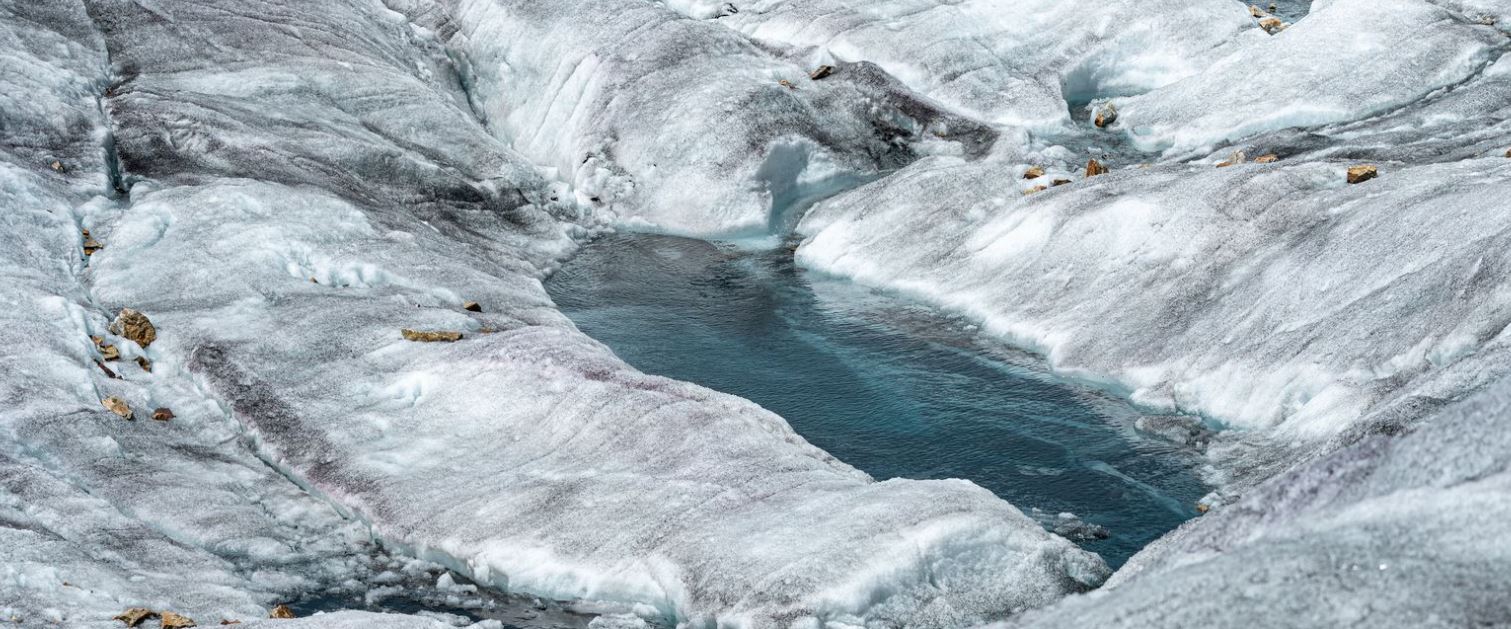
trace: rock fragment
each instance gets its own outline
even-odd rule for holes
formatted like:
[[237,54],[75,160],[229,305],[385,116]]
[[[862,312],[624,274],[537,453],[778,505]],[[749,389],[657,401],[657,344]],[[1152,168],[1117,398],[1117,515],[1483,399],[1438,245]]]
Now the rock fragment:
[[478,302],[472,301],[465,301],[462,307],[464,310],[472,312],[480,313],[482,312],[482,308]]
[[1051,185],[1056,187],[1067,184],[1072,183],[1070,179],[1055,179],[1051,181]]
[[141,369],[146,372],[150,373],[152,370],[152,365],[151,361],[144,357],[136,357],[136,362]]
[[409,329],[401,329],[401,335],[407,340],[415,342],[453,342],[463,339],[462,333],[454,331],[420,331]]
[[1269,34],[1274,35],[1284,30],[1288,25],[1279,19],[1274,17],[1267,17],[1259,21],[1259,27]]
[[1279,159],[1277,155],[1272,153],[1272,154],[1261,155],[1253,160],[1255,163],[1264,164],[1276,162]]
[[133,309],[125,308],[118,315],[109,327],[109,331],[113,334],[124,337],[135,342],[145,349],[156,339],[157,335],[155,327],[145,315]]
[[112,345],[106,345],[103,337],[97,336],[90,336],[102,358],[107,361],[114,361],[120,358],[119,349]]
[[1109,169],[1093,158],[1088,161],[1085,172],[1085,177],[1092,177],[1108,173]]
[[132,419],[132,411],[128,404],[123,400],[116,396],[111,396],[102,400],[102,404],[106,409],[119,416],[128,420]]
[[292,610],[286,604],[281,604],[274,607],[269,614],[269,618],[278,619],[292,619],[296,617]]
[[1028,180],[1036,179],[1045,175],[1045,172],[1043,168],[1038,166],[1033,166],[1024,172],[1022,178]]
[[143,608],[130,608],[117,615],[112,619],[123,621],[127,627],[136,627],[146,620],[157,616],[157,613],[149,609]]
[[1097,108],[1094,119],[1094,125],[1099,128],[1105,128],[1115,122],[1118,117],[1116,106],[1109,102]]
[[810,73],[810,80],[820,80],[829,76],[832,75],[835,69],[832,65],[821,65]]
[[59,173],[63,173],[67,171],[66,167],[64,165],[61,161],[57,160],[53,160],[49,165],[52,170]]
[[788,80],[782,79],[778,83],[782,86],[787,88],[791,90],[795,90],[798,88]]
[[1048,186],[1042,185],[1037,185],[1023,192],[1025,196],[1046,190]]
[[176,417],[171,409],[165,407],[161,407],[154,410],[152,414],[152,420],[159,421],[165,422],[173,419]]
[[1218,168],[1223,168],[1243,163],[1245,161],[1246,157],[1244,153],[1240,151],[1233,153],[1228,159],[1215,165]]
[[84,240],[82,246],[83,251],[86,256],[91,256],[96,252],[104,248],[104,245],[92,237],[89,230],[85,229],[80,231]]
[[1262,18],[1267,16],[1266,12],[1261,9],[1256,5],[1250,5],[1248,8],[1250,13],[1252,17],[1256,18]]
[[1360,165],[1358,166],[1350,167],[1347,172],[1347,183],[1352,184],[1357,184],[1378,177],[1378,168],[1373,165]]
[[162,611],[160,617],[161,629],[185,629],[195,627],[196,623],[191,619],[185,616],[169,611]]

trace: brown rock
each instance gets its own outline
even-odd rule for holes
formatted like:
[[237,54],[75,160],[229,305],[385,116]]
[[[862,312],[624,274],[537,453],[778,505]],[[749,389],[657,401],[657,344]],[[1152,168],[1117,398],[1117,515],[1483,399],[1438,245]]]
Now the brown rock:
[[1067,179],[1055,179],[1050,183],[1054,186],[1058,186],[1065,185],[1071,183],[1071,180]]
[[136,362],[141,369],[146,372],[152,372],[152,365],[151,361],[144,357],[137,357]]
[[1244,153],[1240,151],[1241,152],[1234,152],[1228,160],[1216,164],[1216,168],[1223,168],[1243,163],[1246,158]]
[[832,75],[835,69],[832,65],[821,65],[810,73],[810,79],[816,81]]
[[1256,5],[1249,5],[1249,11],[1252,17],[1257,18],[1263,18],[1267,14]]
[[1197,512],[1203,514],[1207,513],[1210,509],[1209,505],[1205,503],[1198,503],[1195,508]]
[[152,415],[152,419],[158,421],[163,421],[165,422],[175,418],[175,414],[169,408],[161,407],[154,410]]
[[104,372],[109,378],[116,379],[123,379],[108,367],[101,360],[96,360],[94,361],[98,368]]
[[796,90],[797,87],[789,81],[785,79],[781,79],[778,84],[791,90]]
[[133,341],[145,349],[157,338],[156,328],[144,314],[130,308],[124,308],[108,328],[110,332]]
[[1371,165],[1360,165],[1358,166],[1350,167],[1347,172],[1347,182],[1350,184],[1357,184],[1378,177],[1378,167]]
[[83,239],[82,248],[85,255],[90,257],[94,253],[104,248],[104,245],[91,236],[90,231],[86,229],[81,232]]
[[1046,190],[1047,186],[1041,184],[1033,187],[1023,193],[1025,196]]
[[50,168],[56,172],[62,173],[66,172],[66,168],[61,161],[55,160],[48,164]]
[[161,614],[161,629],[185,629],[195,627],[196,623],[191,619],[185,616],[169,611],[163,611]]
[[241,620],[222,619],[219,624],[222,625],[230,625],[241,624]]
[[103,359],[107,361],[114,361],[120,358],[119,349],[113,346],[99,346],[99,350]]
[[1032,180],[1044,176],[1045,172],[1043,168],[1038,166],[1033,166],[1026,170],[1022,177],[1023,179]]
[[410,329],[403,329],[401,332],[402,336],[407,340],[415,342],[453,342],[463,339],[462,333],[453,331],[418,331]]
[[1279,33],[1285,29],[1287,25],[1279,19],[1274,17],[1267,17],[1259,21],[1260,28],[1272,35]]
[[1511,149],[1508,149],[1506,153],[1505,152],[1505,157],[1510,158],[1511,158]]
[[1085,174],[1086,177],[1092,177],[1108,173],[1109,169],[1105,166],[1101,164],[1095,159],[1090,159],[1086,167]]
[[480,313],[482,312],[482,308],[478,302],[472,301],[467,301],[462,306],[463,310]]
[[1263,164],[1272,163],[1278,161],[1279,157],[1275,154],[1267,154],[1255,158],[1253,161],[1256,163]]
[[127,627],[136,627],[149,618],[156,617],[157,613],[151,610],[143,608],[130,608],[112,618],[121,621],[125,623]]
[[272,609],[269,614],[269,618],[278,619],[292,619],[296,617],[292,610],[287,605],[281,604]]
[[132,419],[132,410],[126,402],[118,397],[112,395],[101,401],[105,408],[121,417],[129,420]]
[[1104,128],[1112,124],[1117,120],[1118,116],[1117,110],[1114,104],[1110,103],[1106,104],[1098,108],[1095,115],[1094,122],[1095,126],[1099,128]]

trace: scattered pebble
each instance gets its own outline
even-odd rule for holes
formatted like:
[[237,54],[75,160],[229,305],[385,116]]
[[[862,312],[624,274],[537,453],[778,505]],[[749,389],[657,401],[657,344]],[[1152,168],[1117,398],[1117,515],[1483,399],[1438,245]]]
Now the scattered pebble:
[[161,407],[154,410],[152,414],[152,418],[153,420],[166,422],[175,418],[175,414],[169,408]]
[[482,308],[478,302],[472,301],[467,301],[462,306],[463,310],[480,313],[482,312]]
[[778,84],[791,90],[796,90],[797,87],[789,81],[785,79],[781,79]]
[[810,79],[816,81],[827,77],[833,74],[835,68],[830,65],[821,65],[810,73]]
[[98,251],[104,248],[104,245],[92,237],[89,230],[85,229],[80,231],[84,240],[82,246],[83,251],[86,256],[91,256]]
[[144,371],[150,373],[152,370],[152,365],[151,361],[144,357],[137,357],[135,360],[139,367]]
[[1085,176],[1087,177],[1091,177],[1108,173],[1109,169],[1094,159],[1090,159],[1086,167]]
[[185,629],[195,627],[196,623],[191,619],[185,616],[169,611],[163,611],[161,614],[161,629]]
[[149,618],[156,617],[157,613],[151,610],[144,608],[130,608],[112,618],[121,621],[125,623],[127,627],[136,627]]
[[1350,184],[1357,184],[1378,177],[1378,167],[1371,165],[1360,165],[1358,166],[1350,167],[1347,172],[1347,182]]
[[269,618],[278,619],[292,619],[296,617],[292,610],[286,604],[281,604],[274,607],[269,614]]
[[66,172],[66,168],[62,162],[58,160],[53,160],[49,165],[50,168],[56,172],[62,173]]
[[132,411],[128,404],[123,400],[115,396],[111,396],[102,400],[102,404],[106,409],[123,418],[130,420],[132,419]]
[[1059,186],[1068,184],[1073,183],[1068,179],[1054,179],[1051,183],[1052,186]]
[[1095,127],[1104,128],[1114,123],[1118,117],[1118,113],[1115,105],[1109,102],[1097,109],[1094,120]]
[[1028,180],[1036,179],[1045,175],[1045,172],[1043,168],[1038,166],[1032,166],[1024,172],[1022,178]]
[[155,327],[145,315],[133,309],[125,308],[118,315],[114,321],[110,324],[109,331],[113,334],[124,337],[135,342],[145,349],[155,340],[157,335]]
[[1255,158],[1253,161],[1256,163],[1263,164],[1272,163],[1278,161],[1279,157],[1275,154],[1267,154]]
[[1259,21],[1259,27],[1272,36],[1277,34],[1289,26],[1279,19],[1274,17],[1267,17]]
[[401,329],[401,335],[407,340],[417,342],[453,342],[463,339],[462,333],[453,331],[418,331],[410,329]]

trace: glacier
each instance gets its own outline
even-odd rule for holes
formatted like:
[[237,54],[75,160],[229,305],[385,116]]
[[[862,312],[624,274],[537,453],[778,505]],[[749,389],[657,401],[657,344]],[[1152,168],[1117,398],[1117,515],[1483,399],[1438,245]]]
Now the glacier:
[[[293,620],[267,620],[273,606],[322,592],[358,592],[400,564],[450,570],[488,589],[594,603],[596,626],[1238,626],[1491,626],[1511,624],[1500,583],[1511,561],[1498,539],[1511,508],[1507,411],[1511,131],[1511,8],[1497,0],[1322,0],[1285,6],[1286,29],[1268,34],[1244,5],[1230,0],[994,3],[983,0],[796,1],[216,0],[0,2],[0,332],[0,618],[28,626],[116,627],[122,609],[145,607],[249,625],[440,627],[436,614],[339,611]],[[1008,342],[1041,352],[1054,369],[1221,429],[1206,452],[1220,488],[1201,505],[1209,511],[1147,547],[1118,572],[970,481],[875,480],[804,441],[783,419],[743,399],[634,370],[560,314],[540,284],[585,240],[612,228],[795,245],[799,265],[954,311]],[[147,347],[108,330],[123,307],[149,314],[159,337]],[[456,343],[410,343],[402,329],[460,332]],[[1347,169],[1374,164],[1379,177],[1348,185]],[[130,421],[100,403],[113,395],[134,409]],[[1118,119],[1097,127],[1093,115],[1111,105]],[[1085,177],[1091,157],[1112,172]]]

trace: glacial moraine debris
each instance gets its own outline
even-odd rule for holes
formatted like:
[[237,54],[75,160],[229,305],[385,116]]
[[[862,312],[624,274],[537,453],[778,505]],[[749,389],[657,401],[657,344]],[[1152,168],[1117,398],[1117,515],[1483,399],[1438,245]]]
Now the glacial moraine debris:
[[124,337],[135,342],[145,349],[156,339],[157,335],[155,327],[149,319],[142,313],[126,307],[118,315],[114,321],[110,324],[109,331],[113,334]]
[[186,629],[197,626],[193,620],[186,616],[169,611],[162,611],[160,618],[160,625],[161,629]]
[[1246,156],[1242,151],[1236,151],[1226,160],[1215,165],[1218,168],[1223,168],[1244,163]]
[[126,402],[117,396],[111,396],[102,400],[102,405],[111,412],[127,420],[133,420],[132,410]]
[[1072,183],[1070,179],[1054,179],[1050,184],[1055,187]]
[[1041,184],[1033,187],[1023,192],[1025,196],[1029,195],[1046,190],[1047,186]]
[[52,170],[59,173],[64,173],[68,171],[65,166],[60,160],[54,160],[48,165]]
[[810,79],[817,81],[832,75],[835,70],[834,66],[830,65],[821,65],[810,73]]
[[1022,177],[1023,179],[1030,180],[1044,176],[1045,172],[1043,168],[1038,166],[1032,166],[1023,173]]
[[1274,17],[1267,17],[1259,21],[1259,27],[1272,36],[1286,29],[1288,25],[1279,19]]
[[477,301],[465,301],[462,306],[462,310],[478,313],[482,313],[482,307]]
[[85,256],[91,256],[98,251],[104,248],[104,245],[94,238],[92,236],[89,230],[85,229],[80,231],[83,238],[82,248]]
[[103,359],[107,361],[114,361],[120,358],[119,350],[115,346],[105,344],[103,337],[97,336],[90,337]]
[[1085,172],[1086,177],[1091,177],[1105,174],[1109,172],[1109,169],[1093,158],[1088,161]]
[[127,627],[137,627],[146,620],[150,618],[157,617],[157,613],[149,609],[143,608],[130,608],[113,617],[114,620],[119,620],[125,623]]
[[1256,5],[1250,5],[1248,8],[1251,16],[1257,19],[1261,18],[1266,17],[1266,12],[1261,9]]
[[176,417],[172,410],[166,407],[161,407],[154,410],[152,414],[152,419],[156,421],[166,422],[171,420]]
[[798,88],[788,80],[783,79],[778,82],[781,86],[788,88],[790,90],[795,90]]
[[404,339],[415,342],[454,342],[462,339],[464,335],[460,332],[452,331],[419,331],[405,328],[400,331]]
[[1357,184],[1378,177],[1378,168],[1373,165],[1360,165],[1358,166],[1350,167],[1347,172],[1347,182],[1350,184]]
[[122,379],[122,377],[113,371],[100,360],[96,359],[94,362],[100,370],[102,370],[110,379]]
[[139,356],[134,360],[142,370],[149,373],[152,371],[152,365],[151,361],[144,357]]
[[281,604],[274,607],[269,614],[269,618],[276,619],[292,619],[296,617],[292,610],[285,604]]
[[1262,164],[1266,164],[1275,162],[1279,159],[1277,155],[1272,153],[1259,156],[1254,159],[1254,163]]
[[1114,104],[1109,102],[1097,108],[1094,120],[1094,125],[1099,128],[1105,128],[1113,123],[1117,120],[1118,116],[1117,108]]

